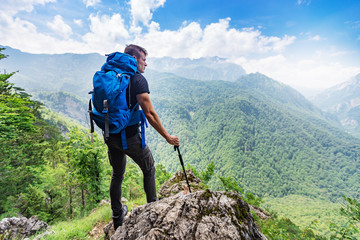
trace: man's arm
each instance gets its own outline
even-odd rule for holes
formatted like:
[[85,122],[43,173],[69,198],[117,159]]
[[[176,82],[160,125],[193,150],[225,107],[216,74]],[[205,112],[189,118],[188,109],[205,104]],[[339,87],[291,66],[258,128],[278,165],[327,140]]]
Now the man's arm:
[[170,135],[163,126],[159,117],[154,109],[148,93],[137,94],[136,97],[138,102],[144,112],[145,115],[150,124],[152,125],[159,134],[165,138],[168,143],[172,145],[179,146],[179,141],[178,137]]

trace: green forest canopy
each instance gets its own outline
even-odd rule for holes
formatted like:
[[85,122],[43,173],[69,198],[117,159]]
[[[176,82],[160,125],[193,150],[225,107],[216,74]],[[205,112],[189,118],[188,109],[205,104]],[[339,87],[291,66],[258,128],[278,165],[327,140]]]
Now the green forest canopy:
[[[267,77],[267,84],[274,87],[263,86],[264,76],[260,74],[249,75],[254,85],[244,90],[244,84],[241,79],[234,83],[222,81],[209,82],[190,80],[164,74],[149,80],[153,102],[161,118],[173,134],[178,134],[183,144],[183,154],[186,161],[200,170],[205,168],[209,163],[214,162],[216,166],[216,172],[221,175],[234,177],[242,187],[260,196],[285,196],[291,194],[298,194],[316,197],[320,196],[333,201],[345,195],[357,196],[360,185],[360,140],[350,136],[329,123],[327,117],[307,102],[296,96],[292,99],[287,89]],[[157,161],[166,166],[168,170],[174,171],[178,169],[178,163],[171,151],[156,134],[149,134],[148,143],[154,150]],[[209,181],[214,187],[219,186],[219,181]]]

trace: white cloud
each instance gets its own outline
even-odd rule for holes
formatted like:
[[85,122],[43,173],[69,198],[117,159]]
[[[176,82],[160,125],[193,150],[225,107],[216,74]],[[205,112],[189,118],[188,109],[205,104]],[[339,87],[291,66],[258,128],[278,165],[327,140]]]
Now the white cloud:
[[77,26],[82,27],[83,25],[83,21],[80,19],[74,19],[73,21]]
[[64,22],[62,16],[58,15],[57,14],[54,18],[54,19],[52,22],[48,22],[47,25],[49,27],[53,30],[55,34],[65,39],[69,38],[72,33],[72,31],[71,27]]
[[[33,23],[14,16],[18,13],[23,11],[28,12],[32,12],[35,5],[43,5],[50,2],[54,2],[57,0],[2,0],[0,11],[0,27],[1,25],[0,37],[2,44],[6,45],[26,51],[33,52],[47,51],[47,49],[43,49],[47,42],[57,42],[58,40],[37,32],[37,27]],[[24,37],[26,37],[26,41],[24,41]]]
[[311,4],[311,0],[297,0],[297,4],[300,5],[304,4],[305,5],[309,6]]
[[[70,26],[66,24],[61,16],[57,15],[48,26],[63,37],[58,39],[40,32],[33,23],[9,16],[0,18],[1,24],[6,30],[0,32],[1,43],[30,52],[39,52],[58,53],[63,51],[68,52],[97,52],[102,53],[115,50],[120,50],[128,43],[135,42],[149,49],[151,56],[164,56],[196,58],[210,56],[231,57],[235,55],[240,56],[246,56],[254,53],[259,54],[264,53],[281,52],[295,41],[295,37],[286,35],[282,37],[266,36],[259,31],[252,28],[242,29],[229,28],[230,18],[222,19],[218,22],[212,23],[202,28],[198,22],[186,22],[177,30],[161,30],[158,23],[151,21],[152,13],[155,9],[164,5],[165,0],[130,0],[133,23],[144,23],[147,27],[147,32],[143,33],[141,27],[134,25],[126,26],[124,19],[118,14],[110,15],[90,14],[89,19],[90,23],[89,27],[90,31],[81,37],[79,42],[68,38],[73,34]],[[23,6],[31,12],[33,4],[43,4],[56,0],[23,0]],[[23,41],[18,36],[27,35],[27,41]],[[73,20],[79,26],[84,23],[80,20]],[[66,50],[64,50],[66,42],[71,42]],[[31,1],[32,4],[25,5]],[[14,0],[20,3],[21,0]]]
[[322,38],[318,35],[314,35],[316,36],[311,36],[310,35],[309,40],[314,41],[326,40]]
[[189,57],[193,58],[198,57],[198,51],[194,49],[201,50],[201,40],[203,35],[203,31],[198,23],[192,23],[188,25],[183,27],[176,31],[171,31],[167,30],[163,31],[159,31],[158,24],[152,23],[148,33],[144,35],[138,37],[133,41],[145,47],[150,50],[151,48],[150,55],[153,56],[160,57],[164,56],[181,57]]
[[101,0],[83,0],[83,4],[84,2],[86,4],[86,8],[87,7],[91,6],[92,7],[101,2]]
[[305,37],[307,40],[312,41],[320,41],[327,40],[327,39],[322,37],[318,34],[315,35],[310,32],[302,32],[298,35]]
[[152,12],[158,8],[164,6],[165,1],[167,0],[130,0],[129,3],[131,7],[131,13],[133,20],[133,26],[137,27],[139,23],[141,23],[146,26],[148,26],[150,21],[152,18]]
[[84,35],[83,38],[84,44],[94,52],[108,52],[116,50],[122,51],[125,45],[131,37],[127,29],[124,24],[124,21],[120,15],[121,14],[115,14],[111,16],[105,15],[97,15],[91,14],[89,18],[91,23],[90,26],[90,32]]
[[[231,18],[221,19],[217,22],[211,23],[203,27],[198,22],[184,22],[178,30],[161,30],[159,23],[151,21],[153,11],[164,5],[165,0],[130,0],[132,20],[128,25],[120,14],[107,15],[93,14],[89,16],[89,32],[85,34],[77,41],[70,37],[75,37],[70,26],[66,24],[59,14],[47,25],[62,37],[48,35],[39,31],[36,25],[28,20],[26,21],[16,14],[21,11],[32,12],[36,4],[47,4],[56,0],[5,0],[6,4],[1,6],[0,13],[0,37],[2,45],[6,45],[29,52],[38,53],[62,53],[66,52],[79,53],[97,52],[102,54],[114,51],[122,51],[127,43],[134,43],[144,46],[149,52],[149,57],[160,57],[164,56],[196,58],[214,56],[224,57],[243,66],[247,72],[260,72],[276,80],[292,85],[319,88],[329,87],[346,80],[360,72],[360,67],[346,66],[338,62],[334,56],[342,56],[349,53],[336,49],[330,49],[326,52],[315,51],[313,55],[308,55],[305,60],[291,60],[286,55],[286,51],[297,39],[293,36],[285,35],[280,37],[264,35],[259,28],[250,28],[238,29],[230,27]],[[308,32],[302,35],[309,40],[325,40],[319,35],[311,36]],[[83,26],[84,22],[80,19],[74,19],[74,23],[79,26]],[[310,1],[298,1],[299,4],[310,4]],[[83,2],[92,5],[97,0]],[[330,62],[330,57],[336,60]],[[145,25],[147,31],[142,30]]]
[[[79,49],[84,49],[83,45],[73,40],[69,39],[63,40],[41,33],[37,32],[37,29],[35,25],[27,21],[22,20],[19,18],[11,19],[7,23],[6,27],[0,33],[1,44],[10,46],[14,48],[20,49],[25,52],[42,53],[54,53],[75,52],[79,52]],[[26,39],[24,42],[24,38]]]
[[311,58],[292,62],[283,55],[279,54],[265,58],[257,59],[256,60],[252,59],[249,60],[244,58],[233,59],[233,62],[240,64],[249,73],[260,72],[272,78],[288,85],[311,88],[327,88],[347,80],[354,76],[360,72],[360,67],[345,66],[338,62],[328,62],[324,60],[315,60]]
[[4,14],[12,16],[21,11],[32,12],[34,8],[34,5],[40,4],[41,5],[52,2],[56,2],[56,0],[3,0],[1,1],[0,14],[2,15]]
[[136,38],[136,41],[149,49],[154,49],[150,54],[160,57],[164,56],[197,58],[201,57],[214,56],[229,58],[235,55],[240,56],[262,53],[281,52],[289,45],[295,41],[295,37],[286,35],[282,38],[276,37],[269,37],[265,36],[258,30],[251,28],[237,30],[239,29],[229,28],[229,24],[230,18],[218,20],[220,22],[209,24],[203,30],[199,23],[193,22],[188,24],[185,22],[181,28],[175,31],[160,31],[159,28],[149,29],[149,32]]

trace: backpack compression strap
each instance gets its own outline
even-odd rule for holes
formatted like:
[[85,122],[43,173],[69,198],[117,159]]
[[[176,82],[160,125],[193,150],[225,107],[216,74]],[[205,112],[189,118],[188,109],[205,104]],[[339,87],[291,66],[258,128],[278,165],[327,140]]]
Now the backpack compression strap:
[[89,103],[89,107],[88,111],[90,118],[90,128],[92,134],[94,131],[94,122],[93,118],[92,103],[90,98]]
[[109,120],[108,105],[108,101],[106,100],[104,100],[103,103],[104,108],[102,112],[102,113],[106,114],[105,121],[105,128],[104,133],[106,141],[109,137]]
[[141,110],[140,109],[141,113],[141,128],[142,144],[142,148],[145,148],[146,144],[145,143],[145,125],[147,129],[147,126],[148,128],[146,117],[143,111]]
[[[145,143],[145,127],[147,128],[148,126],[145,114],[144,113],[142,110],[138,110],[134,111],[135,107],[136,108],[136,104],[135,106],[133,109],[131,114],[133,121],[130,121],[128,125],[133,125],[139,122],[140,120],[141,130],[142,148],[145,148],[146,144]],[[123,149],[127,149],[126,133],[126,129],[124,129],[119,133],[121,134],[121,138],[122,144]]]

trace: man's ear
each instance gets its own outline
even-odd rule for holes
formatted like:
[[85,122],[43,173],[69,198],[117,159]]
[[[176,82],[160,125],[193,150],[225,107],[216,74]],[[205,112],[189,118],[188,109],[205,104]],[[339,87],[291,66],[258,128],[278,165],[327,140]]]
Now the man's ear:
[[133,56],[137,62],[137,58],[134,54]]

